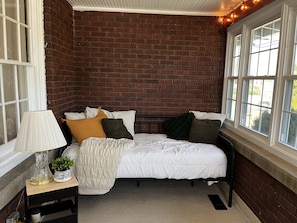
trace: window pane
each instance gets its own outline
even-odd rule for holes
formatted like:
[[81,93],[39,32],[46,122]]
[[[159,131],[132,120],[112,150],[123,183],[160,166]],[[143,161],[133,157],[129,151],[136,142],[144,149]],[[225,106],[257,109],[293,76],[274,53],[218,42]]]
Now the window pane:
[[292,73],[293,75],[297,75],[297,43],[295,43],[294,50],[294,59],[292,64],[292,68],[293,72]]
[[0,1],[0,14],[3,14],[3,8],[2,1]]
[[268,51],[264,51],[259,54],[259,65],[257,75],[260,76],[264,76],[268,75],[269,62],[270,52]]
[[20,120],[22,120],[23,113],[29,110],[29,108],[28,101],[24,101],[26,102],[22,102],[19,104],[20,112]]
[[2,58],[4,58],[4,38],[3,23],[3,19],[4,18],[0,17],[0,58],[4,59]]
[[9,141],[15,138],[16,138],[17,134],[17,118],[16,120],[17,115],[16,104],[11,104],[6,106],[6,116],[7,134],[7,140]]
[[244,81],[243,90],[242,104],[241,119],[241,125],[245,127],[253,130],[265,135],[268,135],[269,131],[271,110],[274,85],[274,80],[257,79],[248,80]]
[[260,47],[260,51],[264,51],[269,50],[271,46],[272,36],[272,23],[266,25],[261,28],[262,33],[261,34]]
[[7,20],[6,24],[7,34],[7,55],[8,59],[13,60],[18,60],[18,48],[17,31],[17,24]]
[[239,35],[235,37],[235,41],[234,46],[235,44],[234,49],[234,56],[240,56],[241,44],[241,35]]
[[235,80],[229,80],[228,83],[227,99],[226,110],[226,115],[227,119],[234,121],[235,113],[236,102],[237,92],[237,79],[233,79]]
[[294,51],[292,65],[292,73],[293,75],[297,75],[297,25],[296,23],[295,34],[294,47]]
[[22,99],[26,99],[28,96],[27,82],[27,78],[26,67],[22,66],[18,66],[17,76],[18,80],[18,89],[19,97],[20,101]]
[[259,119],[260,120],[256,119],[254,125],[259,125],[259,130],[262,134],[267,135],[269,134],[270,120],[271,114],[271,110],[269,109],[263,109],[261,112],[261,117],[260,115]]
[[259,28],[252,31],[252,47],[251,51],[252,53],[257,52],[259,52],[260,47],[261,33],[261,28]]
[[232,76],[238,76],[239,72],[239,64],[240,58],[239,57],[235,57],[233,60],[233,65],[232,69],[233,67],[232,72]]
[[252,39],[250,50],[250,53],[248,75],[251,76],[264,76],[269,75],[273,76],[276,75],[277,60],[279,43],[280,33],[280,19],[271,22],[266,24],[251,31]]
[[277,65],[278,53],[278,49],[274,49],[276,50],[271,50],[270,55],[269,67],[269,71],[268,75],[271,76],[275,76],[276,74],[277,68],[276,63]]
[[26,19],[27,21],[26,16],[26,0],[19,0],[20,17],[20,22],[24,24],[26,24]]
[[274,85],[274,80],[265,80],[263,81],[262,92],[263,92],[261,100],[261,104],[263,107],[272,108],[273,93]]
[[0,145],[4,144],[5,140],[4,139],[4,130],[3,115],[2,108],[4,107],[0,106]]
[[20,44],[21,50],[21,61],[24,62],[28,62],[27,51],[27,28],[26,28],[22,26],[21,26],[20,30],[21,40]]
[[14,69],[14,65],[3,65],[3,78],[4,94],[4,98],[5,102],[14,101],[16,100],[15,89],[15,80]]
[[232,72],[231,76],[238,76],[239,74],[239,66],[240,58],[241,42],[241,35],[239,35],[234,38],[234,44],[233,55]]
[[259,53],[254,53],[256,54],[251,54],[250,57],[249,72],[249,76],[257,76],[258,70],[258,69]]
[[289,127],[288,137],[287,144],[295,148],[297,148],[297,115],[296,113],[292,113],[291,116]]
[[17,0],[5,0],[5,8],[6,16],[7,16],[16,20],[17,20]]
[[282,117],[281,131],[280,138],[280,142],[282,142],[297,149],[297,96],[297,80],[288,80],[287,82],[286,80],[285,91],[284,102],[283,106]]

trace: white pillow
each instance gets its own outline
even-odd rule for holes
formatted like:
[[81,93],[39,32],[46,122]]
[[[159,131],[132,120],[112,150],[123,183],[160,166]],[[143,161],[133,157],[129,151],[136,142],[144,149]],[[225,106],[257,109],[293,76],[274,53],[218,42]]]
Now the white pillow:
[[136,111],[134,110],[130,110],[128,111],[116,111],[112,112],[113,118],[116,119],[123,119],[123,122],[125,126],[131,135],[134,137],[135,131],[134,132],[134,127]]
[[[119,119],[123,119],[123,122],[125,126],[131,135],[134,137],[135,133],[134,128],[135,118],[136,112],[135,110],[121,111],[117,111],[111,112],[107,110],[101,109],[106,115],[109,118]],[[85,112],[87,118],[92,118],[96,116],[97,116],[99,110],[98,108],[94,108],[86,107]]]
[[[99,111],[99,108],[95,108],[87,107],[86,106],[85,113],[86,118],[92,118],[96,117]],[[109,110],[101,109],[105,114],[108,118],[113,118],[112,116],[112,112],[107,111]]]
[[196,119],[203,119],[216,120],[220,120],[221,122],[221,126],[222,126],[226,117],[226,115],[225,114],[217,113],[206,112],[194,111],[188,111],[193,113]]
[[65,112],[64,114],[66,119],[73,120],[85,119],[86,118],[85,113],[86,112]]
[[[85,112],[65,112],[64,114],[66,119],[73,120],[77,120],[86,119],[86,117]],[[71,143],[75,143],[77,142],[74,136],[72,134],[72,139]]]

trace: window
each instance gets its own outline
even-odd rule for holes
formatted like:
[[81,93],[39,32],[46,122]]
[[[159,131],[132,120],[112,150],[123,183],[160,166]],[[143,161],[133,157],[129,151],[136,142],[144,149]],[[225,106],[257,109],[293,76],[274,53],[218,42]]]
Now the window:
[[272,109],[272,102],[274,85],[276,73],[278,53],[280,34],[280,18],[252,30],[251,31],[251,35],[248,70],[247,77],[243,81],[243,91],[241,116],[241,120],[240,124],[245,127],[253,130],[268,136],[269,132],[271,111]]
[[18,153],[13,151],[16,136],[24,112],[30,110],[45,109],[46,107],[44,68],[44,62],[39,59],[44,57],[44,52],[43,45],[37,43],[43,43],[43,29],[38,22],[43,20],[42,10],[43,6],[42,1],[38,0],[2,0],[0,3],[0,176],[1,176],[31,154],[26,154]]
[[226,114],[226,127],[239,133],[246,136],[254,142],[258,142],[266,148],[277,154],[284,154],[288,156],[297,158],[297,24],[297,2],[285,2],[280,0],[272,3],[228,28],[224,89],[222,109]]

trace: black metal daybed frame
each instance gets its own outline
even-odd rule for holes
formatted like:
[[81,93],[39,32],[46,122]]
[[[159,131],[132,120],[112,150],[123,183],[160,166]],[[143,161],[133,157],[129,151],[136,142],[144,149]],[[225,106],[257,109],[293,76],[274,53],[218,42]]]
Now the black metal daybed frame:
[[[193,185],[194,180],[213,181],[219,181],[217,182],[224,181],[229,184],[228,201],[228,206],[232,208],[233,193],[234,171],[235,154],[234,150],[233,145],[229,140],[220,134],[219,134],[217,139],[216,146],[223,150],[226,155],[227,159],[227,168],[225,177],[201,179],[197,179],[191,180],[191,184]],[[135,127],[135,133],[164,133],[161,125],[164,120],[176,117],[176,115],[152,115],[136,114]],[[67,123],[62,123],[62,128],[68,143],[70,144],[72,136],[66,124]],[[137,180],[138,184],[141,179],[136,179],[132,178],[130,179]],[[63,150],[59,150],[59,155],[61,155]]]

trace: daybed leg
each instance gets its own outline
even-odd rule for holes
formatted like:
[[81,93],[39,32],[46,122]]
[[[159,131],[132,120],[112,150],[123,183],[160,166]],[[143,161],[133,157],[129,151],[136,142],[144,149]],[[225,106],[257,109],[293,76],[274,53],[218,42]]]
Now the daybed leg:
[[191,184],[191,186],[194,187],[194,181],[192,179]]
[[140,182],[141,181],[137,180],[137,187],[140,187]]
[[229,195],[228,206],[231,207],[232,207],[233,192],[233,183],[230,183],[229,188]]

